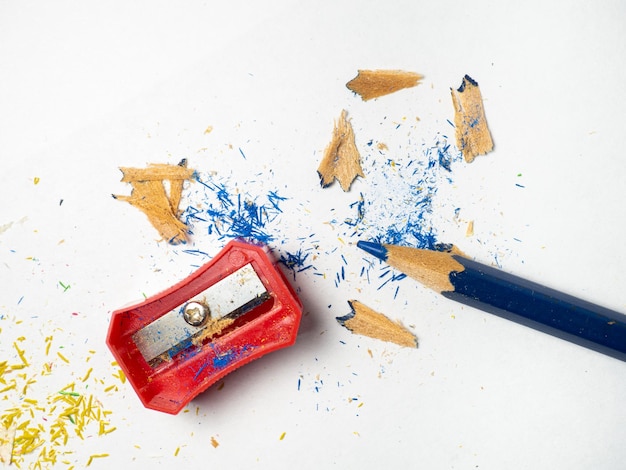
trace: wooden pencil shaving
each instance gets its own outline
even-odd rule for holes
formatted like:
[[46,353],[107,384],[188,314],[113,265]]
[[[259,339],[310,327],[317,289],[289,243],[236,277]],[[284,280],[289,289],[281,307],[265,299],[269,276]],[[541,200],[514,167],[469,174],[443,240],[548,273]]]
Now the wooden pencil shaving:
[[210,339],[214,336],[220,334],[226,328],[231,325],[235,320],[231,318],[222,318],[217,320],[211,319],[209,320],[201,334],[196,337],[194,337],[192,341],[195,346],[202,346],[205,340]]
[[461,151],[467,163],[471,163],[477,155],[482,155],[490,152],[493,148],[493,143],[491,135],[487,125],[481,93],[478,84],[466,74],[461,85],[457,90],[451,89],[452,100],[455,111],[455,116],[456,138],[457,146]]
[[332,184],[336,178],[344,192],[348,191],[353,181],[359,176],[364,177],[360,162],[360,155],[355,143],[355,138],[352,126],[347,118],[347,111],[342,110],[340,117],[335,123],[332,138],[326,149],[318,170],[321,181],[321,186],[325,188]]
[[397,344],[404,347],[416,348],[418,344],[417,339],[414,335],[399,322],[391,320],[381,313],[375,311],[356,300],[352,300],[348,302],[352,310],[351,313],[343,317],[338,317],[337,321],[353,333]]
[[112,195],[116,199],[125,201],[144,212],[153,226],[158,230],[162,238],[172,244],[184,243],[188,241],[188,227],[179,220],[180,213],[179,208],[184,182],[192,178],[194,170],[187,168],[187,163],[184,158],[178,165],[158,164],[152,164],[144,169],[121,167],[123,176],[121,181],[130,183],[133,189],[130,196]]
[[417,73],[398,70],[359,70],[357,76],[346,84],[347,88],[360,96],[365,101],[393,93],[402,89],[413,87],[419,84],[424,77]]

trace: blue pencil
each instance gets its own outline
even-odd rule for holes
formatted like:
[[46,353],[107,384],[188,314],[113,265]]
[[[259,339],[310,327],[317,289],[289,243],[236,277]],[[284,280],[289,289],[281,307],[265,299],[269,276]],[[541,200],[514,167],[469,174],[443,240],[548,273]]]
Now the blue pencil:
[[437,251],[359,241],[357,246],[372,255],[386,262],[391,266],[451,299],[499,316],[621,360],[626,362],[626,316],[619,313],[479,263],[469,259],[453,248],[447,251]]

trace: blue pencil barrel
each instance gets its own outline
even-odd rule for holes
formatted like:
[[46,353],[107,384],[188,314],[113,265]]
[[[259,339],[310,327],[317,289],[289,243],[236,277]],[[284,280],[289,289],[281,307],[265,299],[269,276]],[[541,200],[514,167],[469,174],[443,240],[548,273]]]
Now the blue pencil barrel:
[[481,264],[455,254],[453,258],[465,267],[463,271],[450,273],[450,279],[455,291],[441,292],[444,296],[499,316],[621,360],[626,361],[626,316],[611,310]]

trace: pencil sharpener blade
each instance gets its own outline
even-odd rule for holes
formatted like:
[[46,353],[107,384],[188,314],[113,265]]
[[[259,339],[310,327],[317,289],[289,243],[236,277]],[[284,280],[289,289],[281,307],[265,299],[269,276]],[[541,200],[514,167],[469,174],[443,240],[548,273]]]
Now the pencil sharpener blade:
[[124,308],[113,312],[107,336],[107,344],[145,407],[172,414],[176,414],[201,392],[233,370],[268,353],[294,344],[302,313],[302,306],[295,292],[279,269],[261,246],[237,240],[230,242],[217,256],[183,281],[139,304]]

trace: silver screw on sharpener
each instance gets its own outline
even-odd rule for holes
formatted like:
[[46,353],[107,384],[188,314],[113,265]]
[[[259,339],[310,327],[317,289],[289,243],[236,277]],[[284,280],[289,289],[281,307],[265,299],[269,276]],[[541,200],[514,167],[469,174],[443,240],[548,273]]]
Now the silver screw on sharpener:
[[202,325],[205,322],[209,315],[209,307],[197,301],[193,301],[189,302],[183,306],[183,315],[184,319],[189,325],[197,327]]

